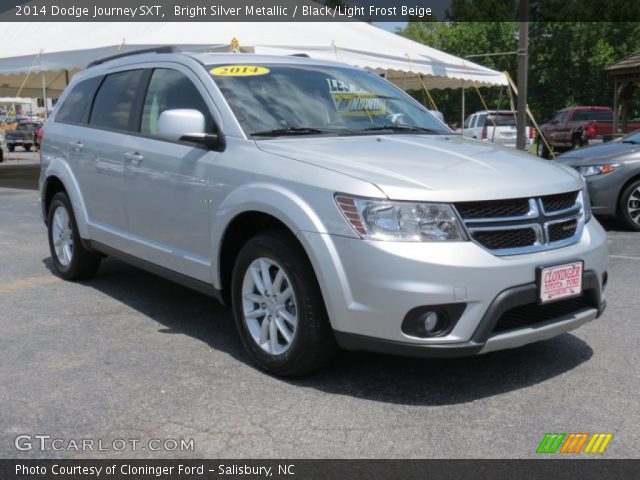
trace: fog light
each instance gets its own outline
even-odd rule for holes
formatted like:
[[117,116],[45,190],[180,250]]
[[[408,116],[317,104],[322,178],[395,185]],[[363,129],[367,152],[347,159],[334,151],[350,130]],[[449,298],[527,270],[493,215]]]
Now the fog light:
[[466,303],[456,303],[454,304],[430,305],[415,307],[406,314],[401,327],[403,333],[408,336],[420,338],[426,338],[444,336],[451,332],[455,325],[462,315],[466,308]]
[[440,320],[439,316],[437,312],[428,312],[424,320],[424,326],[426,333],[430,334],[436,331],[438,327],[439,320]]

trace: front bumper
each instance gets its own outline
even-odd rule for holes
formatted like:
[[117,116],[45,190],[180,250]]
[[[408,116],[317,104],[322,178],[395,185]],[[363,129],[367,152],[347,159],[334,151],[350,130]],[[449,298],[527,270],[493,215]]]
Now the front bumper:
[[[598,317],[605,308],[602,283],[608,264],[605,232],[596,220],[592,220],[587,225],[580,241],[575,245],[533,254],[498,257],[471,242],[438,243],[378,242],[321,234],[301,232],[299,236],[312,260],[338,342],[345,348],[424,356],[453,356],[473,354],[514,347],[551,337],[575,328]],[[559,264],[577,259],[584,260],[584,291],[590,297],[589,307],[542,323],[492,335],[492,329],[502,312],[513,306],[533,303],[537,300],[536,267]],[[467,307],[451,330],[445,336],[421,338],[405,334],[400,327],[405,316],[413,308],[463,302]]]
[[591,200],[593,213],[599,215],[616,215],[618,200],[622,187],[626,182],[626,168],[624,166],[611,173],[602,175],[595,175],[586,177],[586,182]]

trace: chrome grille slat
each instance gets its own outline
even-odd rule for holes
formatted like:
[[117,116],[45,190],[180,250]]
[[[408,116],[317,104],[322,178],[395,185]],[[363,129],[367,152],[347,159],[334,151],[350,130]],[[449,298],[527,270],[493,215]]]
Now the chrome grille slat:
[[[576,243],[582,235],[585,219],[582,193],[577,191],[567,193],[524,199],[512,199],[456,203],[455,207],[463,221],[471,239],[476,243],[496,255],[503,256],[537,252],[566,246]],[[491,212],[495,213],[493,217],[482,216]],[[504,202],[507,207],[500,207],[499,202]],[[525,201],[528,207],[524,208]]]

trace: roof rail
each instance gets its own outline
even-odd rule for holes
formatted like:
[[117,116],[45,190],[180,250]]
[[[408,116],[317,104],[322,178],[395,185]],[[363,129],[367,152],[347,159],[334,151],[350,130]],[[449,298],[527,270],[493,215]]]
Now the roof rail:
[[174,46],[163,46],[159,47],[156,47],[144,49],[136,50],[115,55],[96,60],[88,64],[87,69],[104,63],[112,60],[129,56],[144,54],[149,53],[179,53],[182,51],[180,49]]

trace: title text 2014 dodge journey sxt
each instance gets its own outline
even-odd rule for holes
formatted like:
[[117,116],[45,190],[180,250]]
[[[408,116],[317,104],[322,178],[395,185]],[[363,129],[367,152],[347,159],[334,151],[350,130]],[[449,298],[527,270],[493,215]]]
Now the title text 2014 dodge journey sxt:
[[232,305],[238,331],[251,358],[264,369],[285,376],[303,375],[327,363],[339,347],[420,356],[455,356],[490,352],[553,337],[595,319],[604,311],[607,258],[605,232],[592,216],[583,180],[575,171],[521,153],[455,135],[416,101],[374,73],[342,65],[296,57],[273,57],[238,54],[186,54],[168,48],[98,61],[74,77],[44,129],[40,185],[43,211],[56,272],[65,279],[85,278],[95,273],[103,255],[110,255],[208,293]]

